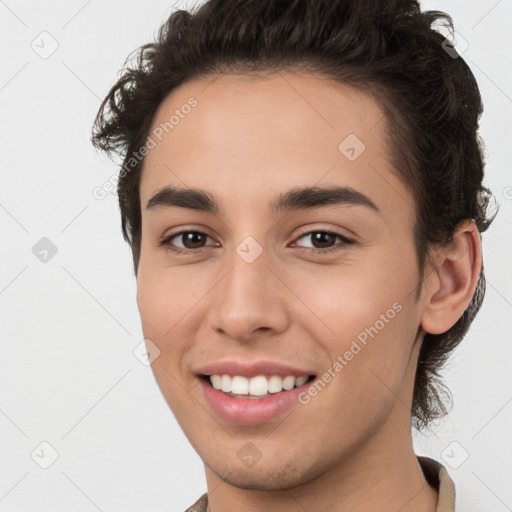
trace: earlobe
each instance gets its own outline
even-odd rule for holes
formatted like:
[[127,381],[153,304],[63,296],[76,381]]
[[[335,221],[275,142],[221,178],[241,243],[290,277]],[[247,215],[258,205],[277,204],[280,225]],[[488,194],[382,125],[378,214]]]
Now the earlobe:
[[425,298],[425,304],[421,320],[421,326],[427,333],[436,334],[444,333],[452,327],[462,315],[471,301],[479,278],[482,264],[481,245],[480,234],[473,220],[465,220],[454,234],[452,242],[439,250],[436,258],[435,269],[429,279],[428,294]]

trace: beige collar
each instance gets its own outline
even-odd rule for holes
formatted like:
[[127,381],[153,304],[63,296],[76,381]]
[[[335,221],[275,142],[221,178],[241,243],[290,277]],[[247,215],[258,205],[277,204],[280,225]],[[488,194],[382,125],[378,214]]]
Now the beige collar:
[[426,479],[431,486],[438,490],[439,497],[436,512],[455,512],[455,486],[445,467],[437,461],[429,457],[423,456],[417,456],[417,457]]

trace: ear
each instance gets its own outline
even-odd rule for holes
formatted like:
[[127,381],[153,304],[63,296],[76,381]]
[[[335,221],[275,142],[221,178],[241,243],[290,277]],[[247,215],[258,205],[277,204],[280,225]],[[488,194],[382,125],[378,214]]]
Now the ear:
[[459,227],[454,234],[452,242],[446,246],[440,248],[435,257],[435,268],[427,279],[426,294],[424,298],[424,307],[421,319],[421,326],[427,333],[436,334],[444,333],[452,327],[462,315],[472,299],[479,277],[482,265],[481,244],[481,238],[474,220],[466,220]]

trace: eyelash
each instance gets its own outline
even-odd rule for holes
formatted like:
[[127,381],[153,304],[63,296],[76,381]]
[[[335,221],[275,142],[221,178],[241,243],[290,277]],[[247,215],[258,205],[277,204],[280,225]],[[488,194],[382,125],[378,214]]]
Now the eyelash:
[[[322,249],[303,247],[302,249],[318,254],[323,254],[342,249],[343,245],[348,245],[355,242],[341,233],[335,231],[325,230],[312,230],[300,234],[297,238],[297,240],[307,235],[318,233],[322,233],[337,236],[345,243],[341,246],[335,246]],[[160,246],[164,246],[166,250],[168,250],[178,254],[188,254],[202,252],[203,247],[196,249],[186,249],[171,247],[170,242],[175,237],[188,233],[196,233],[207,237],[210,235],[198,230],[184,230],[170,235],[158,243]]]

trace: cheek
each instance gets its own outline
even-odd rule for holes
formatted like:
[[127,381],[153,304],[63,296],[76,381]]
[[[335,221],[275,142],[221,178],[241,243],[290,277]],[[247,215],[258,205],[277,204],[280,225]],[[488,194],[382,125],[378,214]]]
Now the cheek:
[[192,317],[193,308],[198,302],[198,292],[190,289],[190,277],[184,272],[168,269],[157,269],[147,266],[141,266],[138,273],[137,284],[137,302],[141,319],[144,338],[152,341],[160,350],[158,357],[152,362],[151,367],[155,380],[161,391],[164,398],[180,424],[190,415],[193,402],[190,401],[188,393],[183,391],[191,384],[187,380],[182,367],[182,363],[190,346],[187,325]]
[[137,283],[137,302],[142,322],[144,328],[160,338],[171,336],[174,330],[178,329],[181,322],[197,302],[200,291],[197,286],[193,286],[190,274],[185,270],[178,270],[170,268],[160,268],[141,265],[139,269]]
[[141,266],[139,270],[137,282],[137,303],[140,315],[144,337],[157,345],[161,352],[159,358],[151,365],[155,369],[162,364],[167,368],[174,368],[174,373],[181,360],[183,353],[189,345],[186,333],[187,326],[193,317],[193,310],[200,301],[201,291],[196,287],[191,287],[190,276],[185,272],[168,269],[154,269]]
[[385,266],[376,262],[369,264],[341,264],[337,267],[318,269],[314,272],[308,271],[296,273],[293,279],[294,291],[303,302],[302,307],[307,306],[319,322],[318,325],[327,327],[331,335],[328,339],[345,340],[357,337],[361,333],[363,339],[365,332],[377,323],[377,327],[380,332],[383,326],[388,327],[389,321],[394,319],[400,304],[404,302],[404,290],[409,279],[405,271],[399,273],[393,269],[384,271]]
[[350,397],[344,395],[343,400],[376,404],[375,408],[384,407],[389,398],[391,403],[394,399],[393,393],[399,393],[408,364],[410,352],[417,328],[413,289],[417,278],[411,254],[380,251],[380,257],[365,262],[353,260],[337,267],[327,268],[322,272],[305,272],[295,278],[300,285],[297,292],[314,314],[306,317],[312,320],[302,323],[302,327],[310,330],[312,339],[316,339],[332,362],[339,361],[338,371],[331,369],[332,373],[345,376],[335,379],[340,393],[348,393]]

